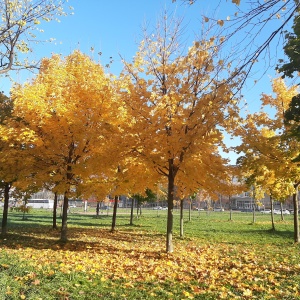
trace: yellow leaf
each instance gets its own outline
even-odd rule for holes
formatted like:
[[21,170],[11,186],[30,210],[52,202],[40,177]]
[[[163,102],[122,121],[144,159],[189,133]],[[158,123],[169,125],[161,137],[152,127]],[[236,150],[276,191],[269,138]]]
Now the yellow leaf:
[[248,289],[247,289],[243,292],[243,296],[252,296],[252,291]]
[[40,280],[37,279],[33,281],[32,284],[35,285],[40,285]]

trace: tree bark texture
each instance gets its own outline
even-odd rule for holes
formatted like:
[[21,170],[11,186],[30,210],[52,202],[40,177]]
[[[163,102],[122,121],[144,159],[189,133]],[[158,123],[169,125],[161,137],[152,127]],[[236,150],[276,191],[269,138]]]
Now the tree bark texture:
[[272,226],[272,230],[275,231],[274,215],[274,202],[272,196],[270,196],[271,212],[271,218]]
[[254,203],[252,210],[253,208],[253,218],[252,223],[254,224],[256,221],[256,214],[255,205]]
[[60,240],[62,242],[67,242],[67,223],[68,205],[68,192],[67,190],[64,194],[63,206],[62,219],[61,237]]
[[2,237],[6,236],[7,232],[7,223],[8,215],[9,197],[9,193],[11,186],[11,184],[9,183],[5,183],[4,186],[4,202],[3,213],[2,222],[1,235]]
[[190,200],[189,205],[189,221],[191,221],[191,217],[192,205],[192,201],[190,198],[189,202]]
[[184,234],[183,225],[184,227],[183,212],[183,198],[180,202],[180,237],[183,238]]
[[175,180],[175,173],[176,175],[173,159],[169,159],[169,164],[168,185],[168,201],[167,222],[167,227],[166,248],[166,252],[171,253],[174,251],[172,235],[173,229],[173,207]]
[[54,195],[53,213],[53,226],[52,224],[53,229],[57,229],[57,203],[58,201],[57,192],[55,192]]
[[111,232],[114,232],[115,231],[116,223],[117,210],[118,200],[118,196],[115,196],[114,203],[113,211],[112,222]]
[[299,220],[298,215],[299,217],[298,209],[299,211],[298,198],[298,185],[294,188],[296,188],[296,192],[293,195],[294,214],[294,241],[295,243],[299,243]]
[[133,225],[133,217],[134,207],[134,203],[135,199],[132,198],[131,201],[132,199],[131,203],[131,207],[130,220],[130,225]]
[[99,217],[100,207],[100,202],[97,202],[96,211],[96,216]]

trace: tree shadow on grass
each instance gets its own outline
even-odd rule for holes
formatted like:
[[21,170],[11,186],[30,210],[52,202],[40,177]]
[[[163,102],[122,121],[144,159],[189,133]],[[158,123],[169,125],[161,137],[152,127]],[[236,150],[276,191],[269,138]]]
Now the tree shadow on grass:
[[240,226],[240,224],[229,226],[223,227],[215,226],[215,224],[210,223],[208,224],[202,224],[198,228],[193,230],[193,237],[196,237],[200,239],[205,239],[212,242],[222,242],[232,244],[255,244],[260,243],[262,244],[267,243],[274,244],[290,242],[293,243],[294,237],[294,233],[292,229],[282,227],[277,229],[275,225],[275,232],[271,226],[260,225],[254,226],[257,224],[249,224]]
[[[68,228],[68,241],[64,243],[59,241],[60,234],[60,230],[49,230],[48,226],[37,228],[17,228],[13,231],[8,233],[5,239],[0,239],[0,247],[7,249],[22,249],[31,248],[39,250],[70,251],[78,252],[93,251],[114,254],[118,254],[122,253],[129,257],[137,255],[135,253],[137,245],[142,245],[149,241],[157,240],[161,246],[165,243],[162,242],[164,236],[150,233],[144,233],[132,231],[124,231],[118,230],[112,233],[106,229],[84,228]],[[162,251],[162,249],[158,249],[156,250],[152,248],[153,250],[139,250],[138,252],[143,254],[146,257],[152,258],[155,257],[159,258]],[[86,236],[86,240],[82,239]],[[121,246],[126,244],[126,247]]]
[[247,244],[251,243],[256,244],[262,243],[263,244],[267,243],[270,244],[285,243],[289,240],[293,244],[294,235],[293,231],[287,230],[274,230],[271,228],[269,229],[247,230],[243,230],[242,233],[238,233],[243,237],[238,241],[230,242],[230,244]]
[[[38,227],[46,225],[50,228],[52,227],[53,219],[52,215],[45,215],[27,214],[24,221],[21,214],[15,214],[11,215],[8,221],[8,228],[27,227]],[[112,216],[110,215],[102,215],[98,217],[95,215],[71,214],[68,217],[68,223],[70,226],[87,227],[98,227],[110,228],[111,224]],[[117,227],[123,228],[124,227],[136,227],[145,228],[150,226],[140,224],[130,225],[128,216],[118,215],[117,218]],[[57,218],[57,224],[61,224],[61,218],[59,215]]]
[[[270,228],[271,229],[263,230],[255,230],[254,233],[259,234],[257,233],[270,236],[286,238],[287,239],[292,239],[294,235],[294,232],[289,230],[278,230]],[[254,231],[248,231],[249,234]]]

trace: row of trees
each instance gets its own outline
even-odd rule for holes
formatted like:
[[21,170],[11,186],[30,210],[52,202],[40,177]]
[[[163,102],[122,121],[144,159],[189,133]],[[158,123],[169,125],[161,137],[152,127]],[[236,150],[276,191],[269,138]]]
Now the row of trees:
[[[266,193],[270,195],[271,201],[274,199],[284,201],[288,196],[293,195],[294,210],[294,238],[295,242],[299,242],[298,204],[298,189],[300,182],[300,171],[299,158],[300,152],[299,115],[299,95],[298,84],[288,87],[281,77],[273,81],[273,88],[274,96],[270,95],[262,94],[262,107],[261,111],[248,116],[242,125],[238,128],[237,132],[243,139],[243,143],[236,149],[246,154],[239,158],[239,163],[247,177],[249,182],[254,188],[256,198],[259,199],[262,193]],[[276,68],[283,73],[283,76],[294,77],[296,73],[300,71],[298,62],[299,56],[297,49],[299,48],[299,33],[300,19],[298,14],[294,17],[293,33],[286,34],[286,43],[284,50],[289,60]],[[273,109],[272,117],[266,108]]]
[[172,253],[173,206],[175,194],[182,199],[193,194],[199,190],[213,198],[217,198],[220,191],[224,195],[234,195],[240,187],[232,184],[232,178],[238,175],[238,169],[229,166],[229,162],[220,155],[220,150],[229,151],[223,141],[224,132],[242,137],[243,143],[237,150],[246,154],[239,160],[246,177],[255,179],[250,183],[279,199],[296,190],[298,179],[298,166],[295,159],[298,155],[298,140],[293,136],[283,140],[283,133],[291,132],[290,127],[283,122],[288,103],[297,93],[296,88],[289,89],[278,79],[273,86],[278,97],[263,96],[264,105],[272,105],[277,111],[274,118],[262,113],[258,113],[243,120],[239,114],[241,96],[238,92],[245,78],[241,69],[232,69],[232,58],[220,56],[225,37],[202,35],[188,49],[181,44],[181,22],[171,19],[166,12],[154,33],[150,35],[146,33],[132,62],[124,61],[124,68],[119,76],[106,74],[102,66],[77,50],[66,57],[54,55],[41,61],[39,74],[30,82],[12,87],[10,98],[1,95],[5,109],[1,110],[0,144],[1,158],[0,173],[5,193],[5,203],[2,222],[2,234],[6,234],[8,202],[8,192],[12,186],[21,190],[33,191],[38,188],[46,187],[55,193],[64,195],[62,220],[61,241],[67,241],[67,221],[68,201],[75,193],[87,198],[91,196],[101,199],[108,194],[115,196],[122,194],[143,194],[147,188],[154,190],[158,184],[168,185],[168,209],[166,251]]
[[58,55],[43,59],[38,75],[30,82],[12,87],[10,98],[13,109],[6,117],[1,126],[1,149],[4,161],[1,165],[1,177],[4,182],[26,190],[29,186],[38,187],[45,187],[64,196],[61,237],[62,242],[67,240],[67,222],[68,200],[75,192],[86,198],[92,195],[102,200],[107,193],[111,195],[144,193],[147,187],[154,190],[157,184],[166,184],[168,188],[168,217],[166,250],[172,253],[173,204],[176,188],[176,196],[182,199],[193,194],[200,188],[216,199],[219,190],[228,190],[233,170],[227,166],[228,161],[219,154],[220,147],[226,150],[223,140],[222,130],[232,130],[238,117],[238,99],[233,92],[240,79],[236,76],[231,81],[227,81],[225,75],[229,72],[229,62],[218,58],[218,38],[205,39],[194,42],[185,55],[179,44],[181,24],[165,15],[161,25],[153,38],[146,35],[132,63],[124,61],[124,71],[117,77],[106,74],[101,66],[82,53],[77,51],[64,58]]

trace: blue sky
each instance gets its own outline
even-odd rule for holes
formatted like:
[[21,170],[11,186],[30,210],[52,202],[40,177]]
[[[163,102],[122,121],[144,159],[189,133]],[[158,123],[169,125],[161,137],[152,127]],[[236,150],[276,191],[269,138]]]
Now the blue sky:
[[[224,19],[238,10],[229,0],[213,1],[199,0],[192,6],[183,5],[180,0],[175,3],[169,0],[70,0],[68,4],[74,7],[74,15],[61,18],[61,22],[42,23],[39,27],[44,30],[44,34],[39,34],[38,38],[44,40],[54,37],[56,42],[34,45],[31,57],[36,60],[46,57],[50,57],[52,53],[59,53],[65,56],[78,49],[85,53],[92,54],[91,48],[94,49],[94,59],[99,60],[98,52],[102,52],[101,61],[103,65],[108,64],[111,56],[114,61],[109,72],[117,74],[121,71],[122,66],[119,54],[129,60],[133,57],[138,47],[138,43],[142,38],[142,27],[146,22],[150,30],[154,26],[164,9],[175,12],[176,16],[183,17],[186,26],[184,39],[190,44],[201,28],[202,15],[213,16],[217,19]],[[262,62],[255,67],[256,72],[255,76],[249,79],[243,91],[250,112],[257,111],[260,106],[259,96],[262,92],[271,93],[270,79],[276,75],[272,68],[265,73],[264,63]],[[10,73],[15,81],[22,83],[32,75],[24,71],[16,73]],[[7,94],[11,85],[8,80],[2,79],[0,83],[0,89]],[[234,39],[244,38],[246,33],[240,33]],[[254,86],[254,80],[260,78],[263,73],[261,80]],[[258,38],[265,39],[264,33]],[[242,2],[245,6],[247,1]],[[217,7],[218,2],[222,4]]]
[[[187,44],[191,44],[195,36],[200,32],[203,15],[213,16],[217,19],[223,19],[237,11],[236,7],[227,0],[215,1],[199,0],[192,6],[185,5],[179,0],[175,3],[170,0],[112,0],[108,1],[100,0],[69,0],[68,5],[74,6],[74,15],[61,18],[61,22],[42,23],[40,26],[44,31],[43,35],[39,33],[38,38],[42,40],[46,40],[50,38],[56,38],[55,42],[33,45],[33,52],[30,56],[35,60],[39,60],[43,57],[50,57],[52,53],[60,53],[63,55],[68,55],[76,49],[80,49],[84,53],[92,54],[90,49],[94,47],[94,59],[99,60],[98,52],[102,52],[101,59],[101,63],[104,65],[109,62],[109,58],[113,57],[114,62],[111,67],[111,72],[116,74],[121,70],[122,66],[119,55],[120,54],[128,60],[132,58],[137,50],[138,43],[142,38],[142,27],[146,22],[150,29],[155,25],[160,15],[164,9],[174,12],[179,17],[184,17],[184,23],[186,26],[184,39],[186,39]],[[274,76],[274,70],[270,70],[264,75],[263,83],[259,83],[251,92],[256,94],[260,90],[266,89],[269,84],[269,75]],[[13,74],[13,79],[20,82],[24,82],[28,78],[29,74],[21,70],[18,74]],[[254,79],[260,77],[261,72],[264,67],[256,67],[259,71],[255,76],[248,81],[247,90],[253,86]],[[0,88],[6,92],[9,88],[9,84],[3,80],[0,84]],[[245,37],[243,32],[236,37],[236,39]],[[219,2],[223,3],[216,7]],[[262,34],[261,39],[265,38]]]

